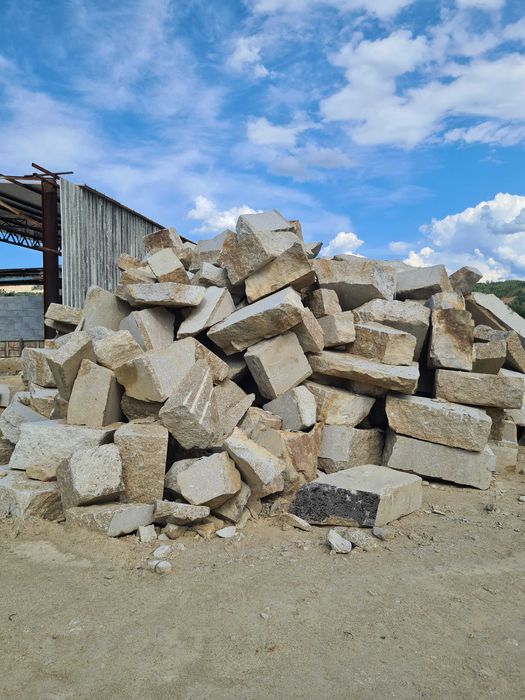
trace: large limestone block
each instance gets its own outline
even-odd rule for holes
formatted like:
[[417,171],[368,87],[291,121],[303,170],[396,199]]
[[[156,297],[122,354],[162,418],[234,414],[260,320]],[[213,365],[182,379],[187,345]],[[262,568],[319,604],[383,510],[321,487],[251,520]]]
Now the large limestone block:
[[48,357],[53,357],[57,350],[50,349],[24,348],[21,355],[22,359],[23,377],[26,382],[43,387],[51,388],[56,387],[56,383],[48,362]]
[[[228,231],[226,230],[211,238],[198,241],[193,253],[191,269],[197,269],[204,264],[210,264],[217,265]],[[228,232],[233,235],[233,232]]]
[[449,276],[449,280],[454,291],[462,295],[471,292],[476,283],[483,277],[482,273],[476,268],[469,266],[464,266],[459,269]]
[[174,340],[174,324],[175,320],[173,314],[167,310],[162,308],[150,308],[131,312],[120,324],[120,329],[129,331],[135,340],[144,351],[161,349],[170,345]]
[[439,292],[430,297],[426,304],[431,309],[450,309],[465,310],[465,301],[463,295],[456,292]]
[[251,439],[240,429],[235,428],[232,434],[224,442],[224,446],[228,453],[235,463],[245,482],[250,486],[253,496],[262,497],[284,490],[284,480],[281,472],[284,466],[274,455]]
[[228,318],[212,327],[208,333],[208,337],[228,355],[241,351],[264,339],[284,333],[301,322],[304,309],[299,294],[293,289],[289,287],[234,312]]
[[213,383],[210,369],[205,360],[198,360],[182,380],[175,387],[172,394],[159,413],[159,417],[162,423],[184,449],[197,448],[207,448],[213,445],[220,426],[219,411],[213,389]]
[[484,411],[474,408],[417,396],[400,396],[392,394],[387,397],[386,410],[389,425],[395,432],[419,439],[473,451],[480,452],[486,447],[492,423],[491,419]]
[[110,370],[94,363],[89,360],[83,360],[76,378],[69,401],[67,415],[67,422],[72,425],[86,425],[93,428],[102,427],[121,421],[122,417],[120,403],[122,391],[118,385],[114,373]]
[[6,475],[0,479],[0,514],[9,516],[14,518],[23,519],[35,516],[50,520],[56,520],[62,516],[62,508],[59,491],[56,482],[44,482],[28,479],[25,474],[15,471],[9,471]]
[[420,508],[422,501],[422,486],[420,477],[375,465],[363,465],[320,477],[300,489],[290,507],[290,512],[304,519],[312,524],[372,527],[385,525],[392,521],[409,514]]
[[340,313],[342,310],[336,291],[329,289],[320,288],[312,291],[309,295],[306,303],[316,318],[321,318],[324,316]]
[[363,421],[369,414],[376,400],[372,397],[358,394],[342,388],[334,387],[308,380],[305,385],[315,398],[317,408],[316,413],[317,420],[328,425],[340,425],[354,427]]
[[189,525],[202,520],[210,515],[210,508],[207,506],[197,506],[189,504],[161,500],[163,501],[156,501],[154,508],[155,508],[153,518],[155,523],[162,525],[168,524],[185,525]]
[[498,340],[486,342],[474,343],[473,348],[473,363],[472,370],[477,373],[493,374],[497,374],[502,367],[507,357],[507,344],[505,340]]
[[156,500],[161,500],[163,495],[168,443],[168,432],[165,427],[156,423],[129,423],[120,427],[115,434],[114,441],[119,450],[122,466],[123,493],[121,499],[126,502],[152,503]]
[[384,465],[397,470],[412,472],[424,477],[443,480],[480,489],[487,489],[490,485],[495,470],[496,460],[493,451],[487,446],[480,452],[475,452],[398,435],[390,431],[386,438],[383,459]]
[[502,374],[492,375],[471,372],[469,373],[457,372],[449,370],[437,370],[435,381],[435,393],[438,398],[460,404],[464,404],[512,409],[521,408],[523,401],[524,388],[523,383],[519,378],[506,376]]
[[178,233],[174,227],[170,227],[165,229],[159,229],[149,234],[145,235],[143,240],[145,250],[148,255],[152,255],[158,251],[168,248],[171,248],[180,253],[183,246],[183,242]]
[[376,322],[406,332],[416,337],[416,347],[414,355],[414,359],[418,361],[429,330],[430,320],[430,309],[414,301],[387,301],[379,299],[375,299],[355,309],[354,314],[355,323],[365,323]]
[[353,309],[373,299],[393,300],[396,284],[394,271],[379,262],[356,256],[342,260],[334,260],[323,258],[313,261],[313,267],[318,279],[319,285],[322,289],[331,289],[336,292],[343,311]]
[[15,394],[10,404],[3,412],[0,416],[0,434],[7,440],[14,445],[18,442],[20,438],[22,425],[29,423],[34,423],[47,422],[47,418],[24,404],[18,399],[20,392]]
[[473,344],[474,324],[470,312],[457,309],[434,309],[431,315],[432,329],[428,357],[428,363],[430,368],[444,368],[471,371],[473,359]]
[[219,452],[196,460],[186,469],[179,474],[177,480],[180,491],[185,500],[194,505],[205,505],[213,509],[219,507],[241,490],[241,477],[232,460],[226,452]]
[[265,398],[274,399],[281,394],[298,385],[311,375],[312,370],[295,334],[290,332],[268,340],[264,340],[249,348],[245,355],[247,366],[256,382],[260,392]]
[[147,261],[152,272],[159,282],[173,282],[183,284],[188,284],[189,280],[188,275],[182,263],[173,248],[164,248],[148,256]]
[[419,369],[416,362],[408,366],[400,366],[388,365],[345,352],[325,351],[321,353],[310,355],[308,359],[312,370],[318,374],[345,379],[386,390],[391,390],[411,394],[416,391],[419,374]]
[[158,306],[172,308],[197,307],[204,298],[206,288],[188,284],[183,284],[172,282],[164,282],[153,284],[134,284],[128,285],[127,290],[130,303],[132,307],[141,307]]
[[252,214],[244,214],[238,217],[236,225],[236,230],[239,235],[245,235],[255,232],[296,232],[296,228],[293,222],[286,220],[275,208],[270,211],[260,212]]
[[221,322],[235,312],[235,306],[230,293],[227,289],[216,287],[207,287],[205,293],[204,298],[198,306],[192,310],[181,324],[177,333],[177,338],[183,338],[196,335],[216,324]]
[[318,460],[319,468],[326,473],[331,473],[364,464],[380,464],[382,460],[383,443],[384,439],[382,431],[375,429],[358,429],[343,425],[325,425],[323,429]]
[[411,299],[426,300],[436,293],[453,291],[444,265],[437,265],[433,266],[423,267],[399,271],[396,280],[396,299],[403,300]]
[[150,525],[153,521],[153,505],[142,504],[107,503],[103,504],[68,508],[65,512],[66,521],[68,525],[78,526],[113,537],[124,535],[137,531],[139,527]]
[[415,354],[416,346],[416,337],[406,332],[386,325],[370,322],[372,323],[355,323],[355,342],[347,349],[354,354],[390,365],[411,365]]
[[289,285],[298,290],[308,287],[315,281],[315,273],[300,241],[296,240],[290,248],[255,272],[248,276],[245,282],[246,297],[250,303],[269,295]]
[[82,328],[86,331],[95,327],[101,326],[114,331],[119,330],[119,326],[122,319],[130,313],[131,309],[128,304],[123,301],[110,292],[99,287],[92,286],[87,291],[83,309],[83,323]]
[[113,371],[123,364],[143,355],[143,351],[139,344],[136,342],[130,332],[126,330],[120,330],[102,338],[94,341],[93,345],[95,354],[98,364],[108,369]]
[[284,430],[297,431],[312,427],[316,421],[316,401],[314,395],[304,386],[299,386],[289,390],[272,401],[265,404],[263,409],[279,416],[282,420],[282,426]]
[[74,383],[83,360],[90,360],[96,363],[96,357],[94,352],[92,339],[88,333],[84,332],[79,332],[74,334],[70,340],[56,351],[48,358],[48,362],[60,395],[64,400],[69,400]]
[[118,448],[114,443],[91,448],[78,450],[72,453],[70,457],[62,461],[57,468],[56,477],[64,509],[80,505],[87,505],[101,502],[112,501],[117,499],[123,488],[122,479],[122,466]]
[[354,317],[352,311],[343,311],[336,314],[320,317],[318,322],[323,332],[324,343],[324,347],[333,347],[341,345],[345,345],[354,341],[356,337],[356,333],[354,325]]
[[26,423],[21,427],[19,440],[16,446],[9,464],[12,469],[26,470],[29,466],[50,469],[55,469],[61,461],[69,458],[74,451],[92,448],[106,443],[111,440],[114,431],[80,426],[71,426],[58,421],[46,421],[35,423]]
[[324,334],[319,322],[309,308],[305,308],[302,314],[302,321],[292,329],[297,337],[302,348],[305,353],[312,352],[321,352],[324,348]]
[[466,298],[466,303],[467,309],[471,312],[476,324],[485,324],[497,329],[514,330],[520,338],[522,344],[525,345],[525,319],[515,312],[495,295],[474,292]]
[[82,309],[80,309],[62,304],[54,303],[50,303],[45,313],[45,322],[47,326],[49,321],[73,327],[77,327],[80,323],[82,319]]

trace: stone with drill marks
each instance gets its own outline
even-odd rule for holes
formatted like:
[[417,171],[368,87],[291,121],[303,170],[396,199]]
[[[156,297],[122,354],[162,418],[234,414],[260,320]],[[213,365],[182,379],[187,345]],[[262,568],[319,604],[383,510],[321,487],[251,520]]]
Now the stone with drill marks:
[[487,489],[490,485],[495,471],[496,459],[491,449],[487,445],[480,453],[420,440],[390,432],[386,438],[383,463],[390,468],[415,473],[425,478],[439,479],[480,489]]
[[463,404],[511,409],[522,408],[524,389],[523,382],[518,378],[505,376],[501,374],[493,375],[472,372],[466,373],[447,370],[439,370],[436,372],[435,389],[436,397],[457,404]]
[[481,279],[483,275],[477,268],[469,266],[464,266],[450,275],[449,280],[454,291],[462,295],[469,293],[480,279]]
[[355,323],[355,340],[348,349],[352,353],[364,357],[376,360],[388,365],[404,365],[408,366],[412,364],[417,342],[415,336],[400,330],[381,324],[373,322],[369,323]]
[[170,345],[174,340],[174,317],[172,313],[162,308],[150,308],[131,312],[120,324],[120,329],[129,331],[135,340],[144,351],[161,349]]
[[473,451],[480,452],[486,447],[491,428],[491,419],[484,411],[475,408],[418,396],[399,396],[392,394],[387,397],[386,410],[389,425],[395,432],[418,439]]
[[247,277],[245,285],[247,299],[251,303],[283,288],[289,286],[299,290],[310,286],[315,280],[315,273],[300,241],[296,240],[291,246],[280,255]]
[[329,386],[308,380],[305,385],[315,398],[317,407],[316,418],[327,425],[342,425],[350,427],[354,427],[363,421],[369,414],[376,400],[375,398],[354,393],[345,389]]
[[149,504],[108,503],[69,508],[64,511],[67,524],[81,527],[113,537],[124,535],[137,531],[139,527],[151,525],[153,517],[153,506]]
[[265,404],[263,409],[279,416],[282,420],[282,427],[284,430],[297,431],[309,428],[315,424],[316,420],[316,401],[314,395],[304,386],[299,386],[289,390],[275,399]]
[[222,321],[235,312],[235,306],[230,293],[227,289],[216,287],[207,287],[203,299],[199,305],[191,311],[181,324],[177,333],[177,338],[184,338],[190,336],[194,336],[201,332]]
[[477,373],[498,374],[506,359],[507,353],[507,344],[505,340],[499,340],[486,342],[474,343],[473,348],[473,363],[472,370]]
[[62,515],[62,508],[59,491],[56,482],[45,482],[28,479],[24,473],[11,470],[0,481],[0,514],[23,520],[27,518],[35,516],[50,520],[59,519]]
[[292,330],[297,337],[302,348],[305,353],[314,352],[321,352],[324,348],[324,334],[319,322],[307,307],[302,314],[302,322],[294,326]]
[[98,340],[94,341],[93,345],[95,354],[98,364],[108,369],[113,371],[123,364],[143,355],[143,351],[139,344],[134,340],[130,332],[126,330],[120,330]]
[[308,359],[312,370],[318,374],[350,380],[382,389],[396,391],[403,393],[413,394],[416,390],[419,377],[419,369],[417,363],[406,366],[387,365],[382,363],[345,352],[323,351],[322,353],[310,355]]
[[163,525],[169,524],[182,525],[186,525],[201,521],[210,515],[210,508],[207,506],[197,506],[185,503],[180,503],[169,501],[159,500],[155,502],[153,518],[154,522]]
[[77,375],[68,404],[67,422],[72,425],[86,425],[93,428],[102,427],[121,421],[122,417],[120,403],[122,391],[118,385],[114,374],[111,370],[100,366],[88,360],[83,360]]
[[375,429],[358,429],[343,425],[326,425],[323,429],[318,460],[319,468],[326,473],[331,473],[364,464],[380,464],[382,460],[383,443],[384,439],[382,431]]
[[183,284],[172,282],[164,282],[153,284],[130,284],[127,289],[130,304],[135,307],[139,307],[158,306],[172,308],[196,307],[202,302],[205,292],[205,288],[188,284]]
[[221,452],[195,460],[190,466],[179,474],[177,481],[181,493],[184,499],[193,505],[206,505],[211,509],[218,508],[241,490],[241,477],[232,460],[226,452]]
[[83,360],[89,360],[95,364],[96,358],[91,337],[86,332],[79,332],[74,334],[72,339],[56,351],[52,356],[48,357],[48,362],[60,395],[64,400],[69,400],[80,367]]
[[317,320],[323,332],[324,342],[324,347],[331,347],[345,345],[354,341],[356,337],[356,331],[354,325],[354,319],[352,311],[343,311],[337,314],[324,316]]
[[115,331],[119,330],[120,322],[130,313],[131,309],[128,304],[118,298],[110,292],[99,287],[93,286],[88,289],[85,300],[83,310],[83,323],[82,327],[84,331],[100,326]]
[[326,475],[322,475],[312,482],[303,486],[297,493],[289,509],[294,514],[313,524],[369,527],[386,525],[390,522],[413,512],[421,507],[422,499],[422,483],[420,477],[375,465],[364,465]]
[[295,334],[290,332],[267,340],[264,340],[249,348],[245,355],[245,360],[251,373],[255,380],[261,394],[266,398],[273,399],[290,389],[298,385],[311,375],[312,370]]
[[232,434],[224,442],[224,447],[237,466],[245,482],[250,486],[253,496],[261,497],[282,491],[284,487],[284,481],[281,471],[284,465],[271,453],[246,436],[244,432],[236,427]]
[[77,450],[69,458],[62,461],[57,468],[56,477],[64,509],[80,505],[88,505],[117,499],[123,488],[122,479],[122,466],[119,451],[116,445],[109,444],[92,448]]
[[36,384],[45,388],[52,388],[56,387],[56,383],[48,362],[48,358],[52,357],[57,351],[53,349],[24,348],[21,354],[23,375],[25,381],[31,384]]
[[148,257],[147,261],[150,268],[159,282],[173,282],[183,284],[189,284],[189,278],[185,268],[173,248],[165,248],[157,251]]
[[299,294],[293,289],[289,287],[234,312],[228,318],[212,327],[208,333],[208,337],[228,355],[241,351],[266,338],[270,338],[284,333],[301,322],[304,309]]
[[398,300],[417,299],[422,300],[426,300],[436,293],[453,291],[444,265],[437,265],[433,266],[423,267],[399,271],[396,280],[396,296]]
[[336,291],[332,289],[326,289],[322,288],[320,289],[313,290],[307,299],[307,304],[314,315],[318,319],[329,315],[333,315],[341,312],[342,310]]
[[428,357],[428,363],[430,368],[444,368],[471,371],[473,359],[473,344],[474,324],[470,312],[456,309],[438,309],[431,312],[432,329]]
[[164,482],[168,443],[168,432],[165,427],[156,423],[130,423],[120,427],[115,433],[114,440],[119,450],[122,466],[123,490],[121,500],[128,502],[152,503],[163,498]]
[[343,311],[351,310],[374,299],[393,300],[396,284],[394,271],[376,261],[358,257],[341,260],[334,260],[323,258],[312,262],[321,289],[330,289],[336,292]]

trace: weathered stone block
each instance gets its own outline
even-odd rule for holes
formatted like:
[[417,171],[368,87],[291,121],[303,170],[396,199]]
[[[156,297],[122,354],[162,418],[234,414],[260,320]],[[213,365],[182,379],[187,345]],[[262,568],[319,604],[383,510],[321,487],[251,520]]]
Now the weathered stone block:
[[505,330],[512,330],[516,332],[520,338],[522,345],[525,345],[525,319],[512,310],[510,307],[493,294],[487,294],[472,292],[466,299],[466,307],[471,313],[477,325],[481,324],[485,324],[497,329]]
[[134,284],[128,285],[127,290],[130,304],[134,307],[141,307],[158,306],[172,308],[197,307],[204,298],[206,288],[188,284],[183,284],[172,282],[164,282],[153,284]]
[[226,288],[230,285],[226,271],[219,267],[208,262],[202,262],[200,266],[195,273],[191,280],[191,284],[205,287],[216,286],[214,287]]
[[123,491],[121,499],[126,502],[152,503],[156,500],[161,500],[163,495],[166,462],[168,445],[168,432],[165,427],[156,423],[130,423],[120,427],[115,434],[114,441],[119,450],[122,466]]
[[332,347],[351,343],[355,340],[356,336],[353,313],[350,311],[344,311],[337,314],[330,315],[319,318],[318,322],[323,332],[324,342],[324,347]]
[[241,481],[241,487],[237,494],[236,494],[220,506],[213,509],[214,514],[218,515],[223,518],[234,523],[238,523],[251,496],[251,488],[246,484]]
[[241,477],[233,462],[226,452],[219,452],[196,460],[178,475],[177,482],[184,499],[193,505],[205,505],[212,509],[217,508],[222,505],[233,496],[238,493],[241,487]]
[[325,425],[323,429],[318,460],[319,468],[326,473],[331,473],[364,464],[380,464],[382,460],[383,443],[384,439],[382,431],[375,429],[358,429],[343,425]]
[[45,313],[45,322],[52,321],[65,325],[74,327],[71,330],[79,325],[82,319],[82,309],[80,309],[65,305],[56,303],[50,303]]
[[72,425],[86,425],[93,428],[102,427],[121,421],[122,417],[120,406],[121,390],[112,371],[87,360],[83,360],[75,381],[68,404],[67,422]]
[[250,303],[258,300],[288,286],[299,290],[307,287],[315,281],[315,273],[300,241],[296,239],[292,245],[276,258],[248,276],[245,282],[246,296]]
[[48,356],[48,362],[60,395],[64,400],[69,400],[74,383],[83,360],[90,360],[96,363],[96,357],[94,352],[92,339],[87,332],[78,332],[65,344],[55,351],[52,356]]
[[245,360],[250,371],[256,382],[260,392],[266,398],[273,399],[302,382],[313,372],[295,334],[289,332],[268,340],[264,340],[249,348],[245,355]]
[[148,255],[152,255],[158,251],[168,248],[171,248],[180,253],[183,246],[183,242],[179,235],[174,227],[164,229],[160,229],[144,236],[143,242],[145,250]]
[[433,310],[454,309],[461,310],[465,310],[465,303],[463,295],[456,292],[439,292],[439,293],[432,295],[426,303],[426,306]]
[[56,350],[50,349],[24,348],[21,355],[22,359],[23,375],[26,382],[44,387],[51,388],[56,387],[56,383],[48,362],[48,358],[56,354]]
[[341,312],[342,310],[336,291],[332,289],[328,289],[321,288],[312,291],[309,295],[306,303],[316,318],[321,318],[325,316],[337,314]]
[[344,389],[330,386],[311,381],[307,381],[305,385],[315,398],[317,407],[316,418],[327,425],[341,425],[354,427],[363,421],[369,414],[376,400],[374,397],[360,395]]
[[521,408],[523,403],[524,387],[523,383],[519,378],[505,376],[501,374],[491,375],[471,372],[469,373],[457,372],[449,370],[437,370],[435,384],[435,394],[437,398],[453,402],[457,404],[467,404],[477,406],[497,407],[510,409]]
[[302,322],[292,328],[292,330],[297,337],[302,348],[305,353],[314,352],[321,352],[324,348],[324,333],[318,321],[309,309],[304,309],[302,316]]
[[138,311],[134,311],[125,318],[120,324],[120,329],[129,331],[135,340],[144,351],[161,349],[170,345],[174,340],[174,317],[172,313],[165,309],[161,308],[151,308]]
[[471,292],[476,283],[483,277],[482,273],[476,268],[469,266],[464,266],[449,276],[449,280],[454,291],[462,295]]
[[355,256],[341,260],[333,260],[325,258],[313,261],[313,268],[316,273],[321,289],[331,289],[336,292],[341,306],[343,310],[351,310],[373,299],[393,300],[396,285],[395,278],[395,273],[384,264]]
[[147,262],[151,270],[159,282],[173,282],[183,284],[188,284],[189,280],[188,275],[182,263],[173,248],[163,248],[148,256]]
[[52,419],[55,407],[55,400],[58,396],[58,390],[50,388],[43,388],[36,385],[30,385],[31,403],[31,408],[46,418]]
[[473,359],[473,344],[474,324],[470,312],[456,309],[438,309],[431,312],[432,329],[428,358],[429,368],[444,368],[471,371]]
[[86,528],[113,537],[124,535],[137,531],[139,527],[151,524],[153,517],[153,506],[148,504],[137,504],[109,503],[107,504],[72,507],[65,510],[65,515],[67,524]]
[[398,271],[396,281],[396,295],[397,299],[402,300],[413,299],[426,300],[436,293],[453,291],[444,265],[437,265]]
[[499,340],[495,341],[474,343],[473,348],[473,363],[472,370],[477,373],[494,374],[498,374],[506,359],[507,353],[507,344],[505,340]]
[[196,335],[216,324],[221,322],[235,312],[235,306],[230,293],[227,289],[216,287],[207,287],[205,293],[204,297],[200,304],[190,312],[180,326],[177,333],[177,338],[183,338]]
[[298,386],[282,394],[272,401],[265,404],[263,409],[279,416],[282,420],[282,426],[284,430],[295,431],[303,430],[313,426],[316,421],[316,401],[314,395],[304,386]]
[[143,351],[139,344],[136,342],[130,332],[126,330],[120,330],[93,342],[94,351],[98,364],[113,371],[123,364],[143,355]]
[[237,427],[224,443],[225,448],[241,473],[245,482],[250,486],[253,496],[261,497],[284,490],[284,481],[281,472],[284,466],[274,455],[249,438]]
[[207,506],[197,506],[184,503],[178,503],[170,501],[155,501],[153,518],[154,522],[163,525],[167,524],[186,525],[201,521],[210,515],[210,508]]
[[80,505],[87,505],[102,502],[116,500],[123,489],[122,478],[122,466],[119,451],[116,445],[110,444],[92,448],[76,450],[68,459],[64,459],[57,467],[56,476],[64,509]]
[[114,331],[119,330],[119,326],[122,319],[130,313],[131,309],[128,304],[123,301],[110,292],[99,287],[93,286],[88,289],[84,303],[82,328],[86,331],[95,327],[101,326]]
[[55,520],[62,516],[62,507],[58,487],[55,482],[47,483],[28,479],[25,474],[15,471],[8,471],[7,475],[0,479],[0,514],[7,515],[14,518],[23,519],[34,516],[50,520]]
[[0,434],[13,445],[19,442],[22,424],[48,421],[45,417],[23,403],[18,398],[21,392],[17,392],[9,405],[0,416]]
[[355,323],[355,341],[349,348],[350,353],[391,365],[404,365],[408,366],[412,364],[416,348],[416,339],[413,335],[386,325],[370,322],[372,323]]

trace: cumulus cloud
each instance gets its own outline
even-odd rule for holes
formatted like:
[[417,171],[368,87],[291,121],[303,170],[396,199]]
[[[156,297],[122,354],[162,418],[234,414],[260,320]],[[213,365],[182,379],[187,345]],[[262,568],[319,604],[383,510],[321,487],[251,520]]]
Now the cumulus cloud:
[[263,117],[249,120],[247,126],[247,137],[250,142],[257,145],[288,146],[294,146],[298,135],[303,132],[314,127],[311,123],[302,120],[285,125],[279,125],[273,124],[265,117]]
[[345,232],[343,231],[336,234],[336,236],[332,238],[323,250],[323,254],[328,256],[339,254],[355,254],[355,252],[364,242],[353,232]]
[[245,72],[256,78],[263,78],[269,75],[269,72],[262,62],[260,54],[261,52],[261,46],[257,38],[253,37],[239,37],[236,42],[234,50],[229,57],[227,62],[229,66],[240,73]]
[[318,7],[326,7],[333,8],[342,13],[361,12],[375,16],[381,19],[389,19],[403,9],[412,4],[416,0],[254,0],[251,4],[252,10],[257,14],[272,14],[278,12],[293,14],[303,13]]
[[410,247],[410,243],[403,241],[391,241],[388,246],[391,251],[395,253],[403,253],[407,251]]
[[261,210],[255,210],[245,205],[232,207],[226,210],[220,211],[214,202],[201,194],[194,199],[194,207],[187,214],[188,219],[196,220],[202,222],[201,226],[195,229],[198,232],[211,232],[218,233],[228,228],[234,230],[238,217],[243,214],[253,214]]
[[507,0],[456,0],[458,7],[463,8],[484,10],[487,11],[496,10],[502,8]]

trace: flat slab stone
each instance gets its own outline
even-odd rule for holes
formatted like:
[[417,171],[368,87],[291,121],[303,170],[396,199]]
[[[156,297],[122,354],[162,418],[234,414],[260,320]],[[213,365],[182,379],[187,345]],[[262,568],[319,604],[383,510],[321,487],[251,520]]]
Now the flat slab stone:
[[383,389],[397,391],[401,393],[413,394],[416,390],[419,377],[419,368],[416,362],[408,366],[400,366],[386,365],[379,362],[345,352],[323,351],[322,353],[309,355],[308,360],[313,371],[319,374],[351,380]]
[[363,421],[369,414],[376,400],[375,398],[358,394],[341,388],[334,387],[308,380],[304,383],[306,387],[314,396],[317,408],[316,415],[317,420],[328,425],[342,425],[350,427],[354,427]]
[[29,423],[34,423],[47,422],[48,419],[17,399],[18,394],[15,394],[12,401],[0,416],[0,434],[13,445],[19,441],[21,432],[22,425]]
[[373,299],[380,299],[393,300],[396,284],[394,271],[387,266],[373,260],[353,256],[342,260],[334,260],[323,258],[313,261],[313,268],[317,276],[321,289],[330,289],[336,292],[343,311],[353,309]]
[[119,451],[122,465],[123,490],[121,499],[126,502],[152,503],[156,500],[162,500],[168,445],[168,432],[165,427],[156,423],[129,423],[120,427],[115,433],[114,439]]
[[444,265],[431,266],[402,270],[397,273],[396,284],[396,296],[398,300],[414,299],[425,300],[437,293],[442,292],[449,292],[453,290]]
[[45,313],[45,319],[46,321],[50,320],[75,327],[82,321],[82,309],[77,308],[62,304],[54,303],[50,303]]
[[323,429],[318,459],[319,469],[327,473],[332,473],[353,467],[357,467],[363,464],[382,464],[382,457],[384,437],[382,431],[377,429],[358,429],[343,425],[325,425]]
[[177,334],[177,338],[183,338],[196,335],[225,319],[235,312],[235,306],[231,294],[227,289],[211,286],[206,288],[204,297],[200,304],[191,311],[180,325]]
[[153,519],[155,523],[163,525],[167,524],[186,525],[201,521],[210,515],[210,508],[207,506],[200,506],[163,500],[155,502]]
[[486,413],[479,409],[417,396],[400,396],[392,394],[387,397],[386,404],[386,411],[389,425],[391,429],[398,433],[419,439],[473,451],[480,452],[486,447],[491,428],[492,421]]
[[459,404],[466,404],[478,406],[498,407],[508,409],[522,408],[524,395],[524,388],[523,383],[519,378],[506,376],[501,374],[495,375],[484,374],[471,372],[467,373],[448,370],[437,370],[435,381],[435,391],[436,397]]
[[153,521],[153,505],[147,504],[108,503],[104,504],[68,508],[64,511],[66,522],[70,525],[82,527],[113,537],[124,535],[137,531],[139,527],[150,525]]
[[196,307],[200,304],[204,297],[206,288],[188,284],[183,284],[172,282],[164,282],[153,284],[134,284],[128,285],[127,289],[130,305],[136,307],[141,307],[158,306],[170,308]]
[[471,312],[476,324],[486,324],[498,329],[514,330],[520,338],[521,342],[525,345],[525,319],[515,312],[495,295],[472,292],[466,299],[466,303],[467,309]]
[[390,431],[387,436],[383,458],[385,466],[395,469],[415,473],[423,477],[443,480],[480,489],[486,489],[490,486],[496,466],[496,458],[491,449],[487,446],[480,452],[473,452],[453,447],[415,439],[406,436],[398,435]]
[[420,508],[422,501],[422,485],[420,477],[375,465],[364,465],[326,475],[322,475],[314,481],[303,486],[297,493],[289,509],[291,513],[302,518],[311,524],[371,527],[385,525]]
[[62,508],[59,491],[56,482],[45,482],[28,479],[24,473],[11,470],[0,481],[0,514],[6,515],[15,518],[23,519],[34,516],[50,520],[56,520],[62,516]]

